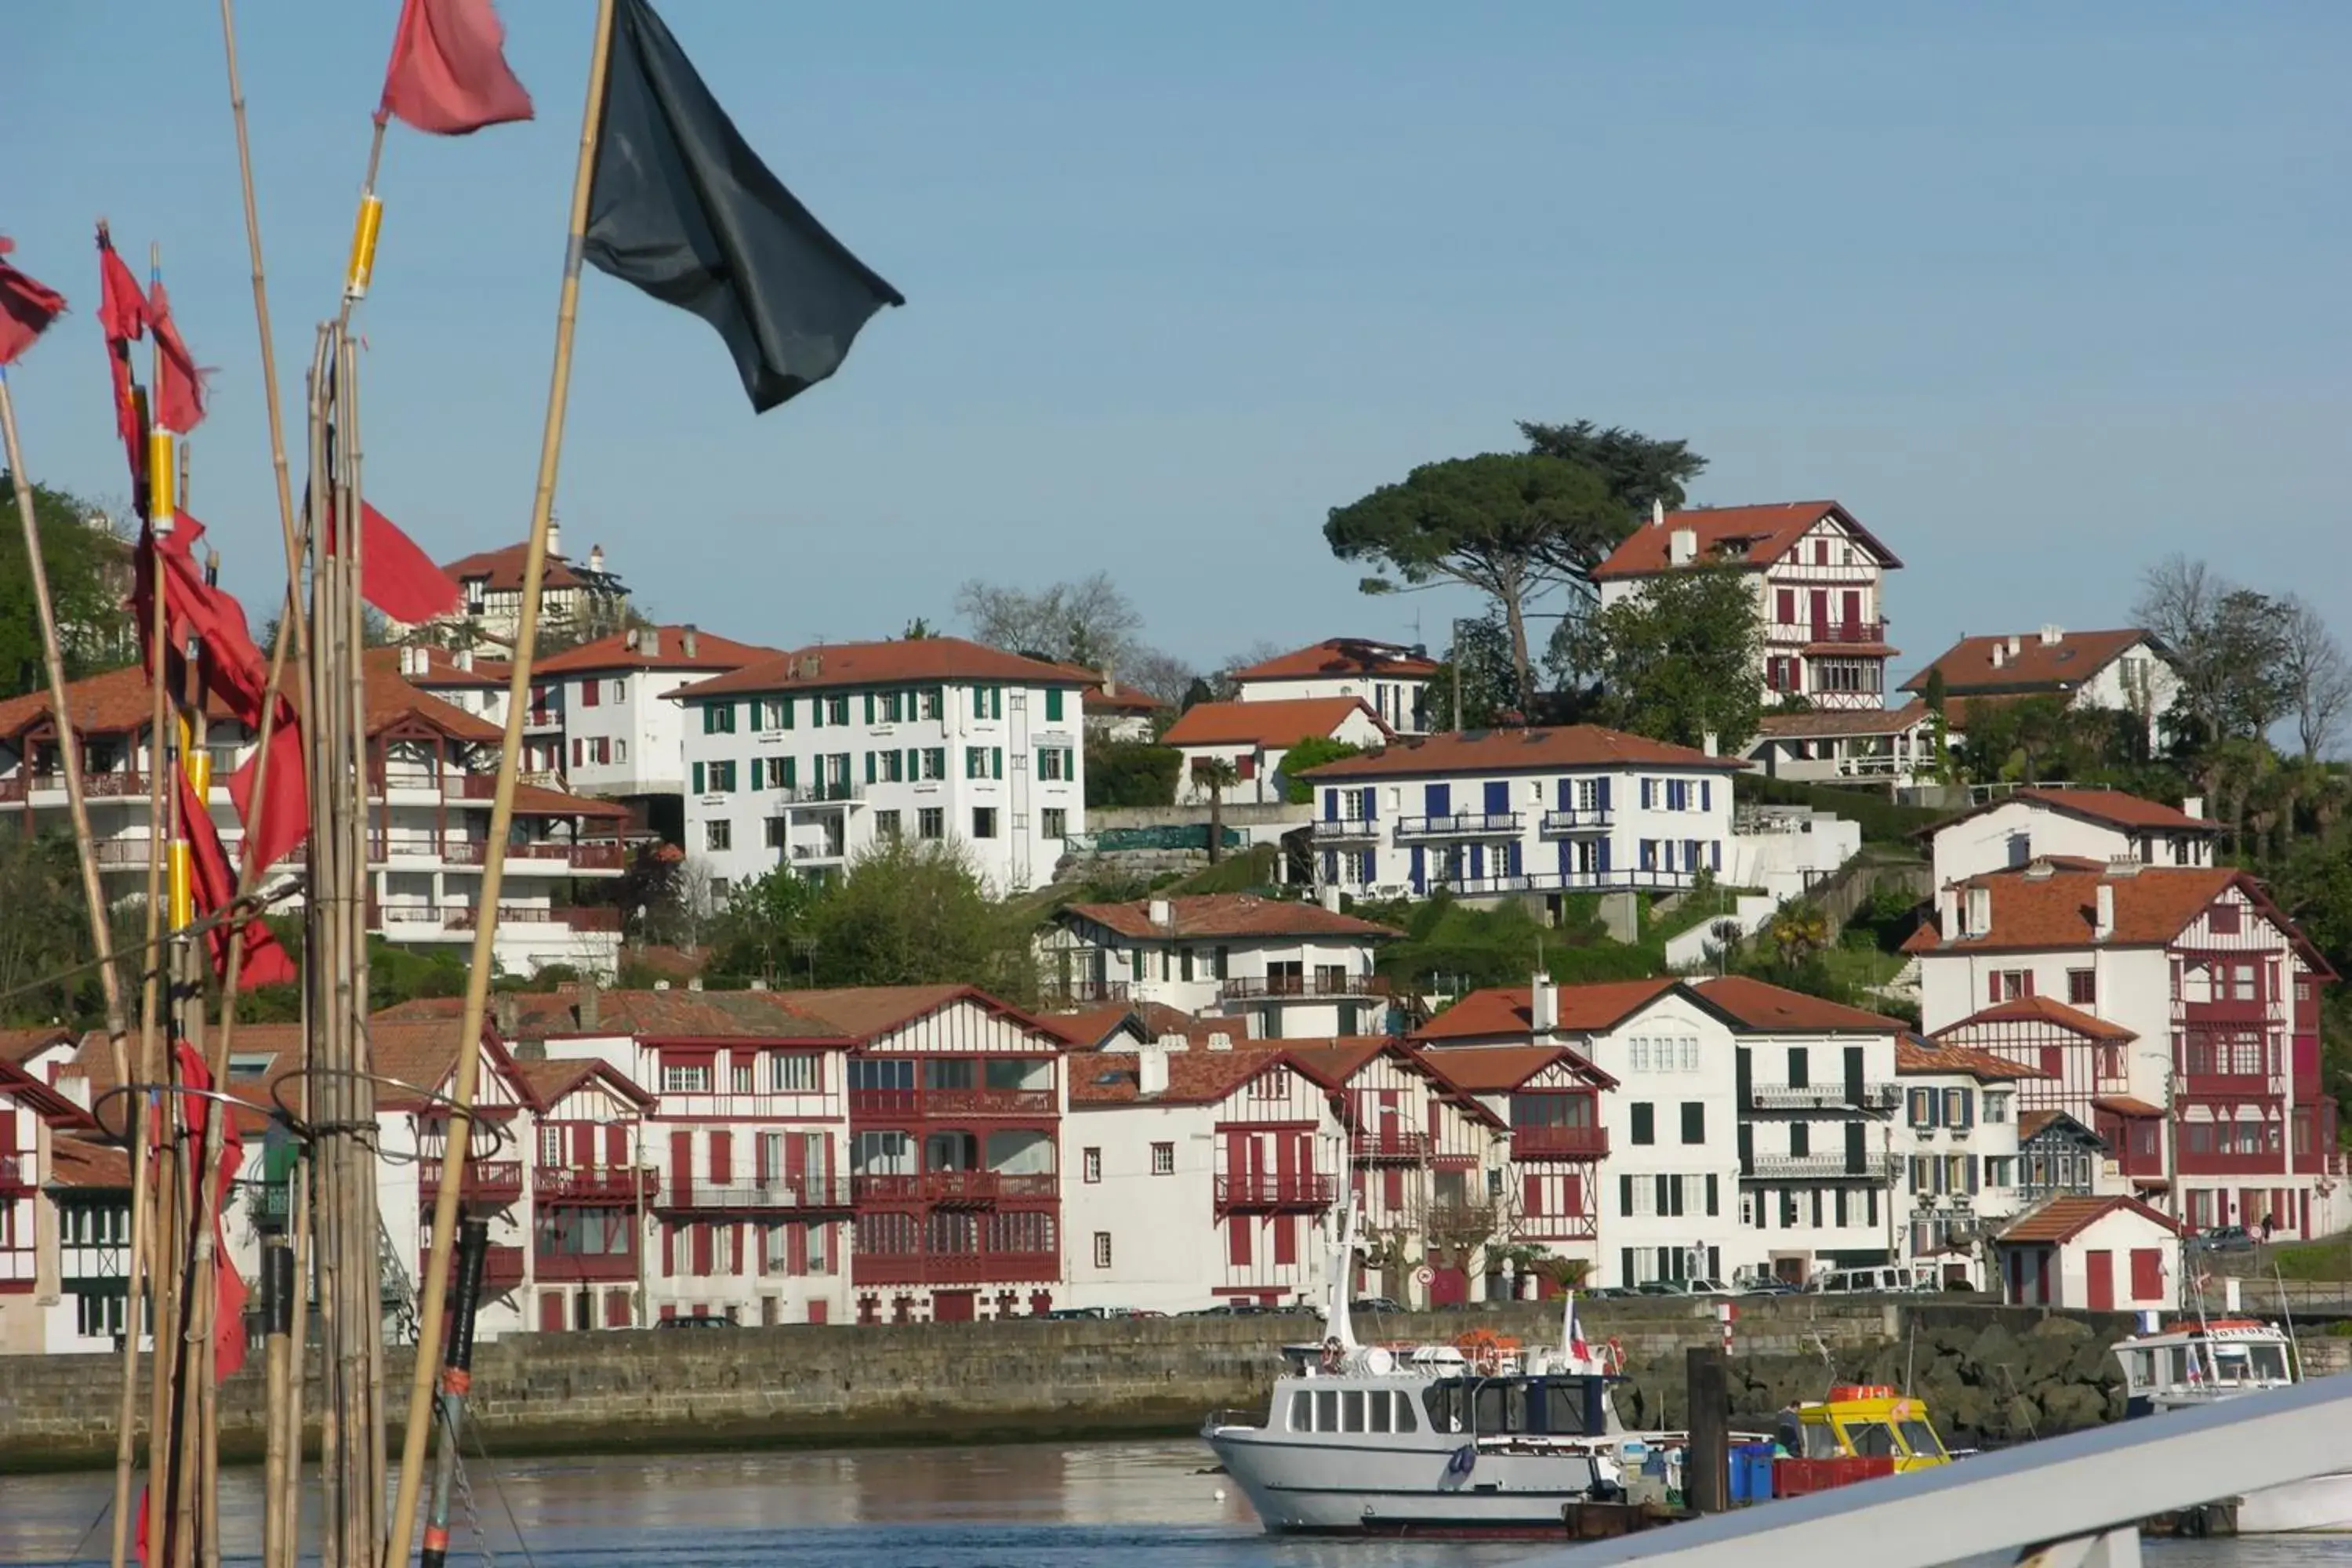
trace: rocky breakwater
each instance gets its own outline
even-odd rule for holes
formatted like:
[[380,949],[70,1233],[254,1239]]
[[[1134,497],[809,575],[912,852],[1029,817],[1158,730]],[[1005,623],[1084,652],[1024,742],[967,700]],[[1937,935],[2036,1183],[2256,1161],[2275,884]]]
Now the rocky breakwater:
[[[1937,1322],[1912,1320],[1901,1332],[1862,1345],[1822,1344],[1811,1353],[1733,1354],[1728,1367],[1735,1423],[1768,1431],[1774,1415],[1792,1403],[1821,1400],[1832,1384],[1885,1384],[1922,1400],[1947,1445],[1956,1447],[2003,1445],[2056,1435],[2122,1418],[2126,1404],[2121,1371],[2109,1348],[2130,1331],[2126,1321],[2102,1314],[2093,1318],[1978,1312]],[[1627,1382],[1614,1391],[1619,1415],[1629,1426],[1681,1426],[1686,1422],[1685,1363],[1680,1351],[1627,1363]]]

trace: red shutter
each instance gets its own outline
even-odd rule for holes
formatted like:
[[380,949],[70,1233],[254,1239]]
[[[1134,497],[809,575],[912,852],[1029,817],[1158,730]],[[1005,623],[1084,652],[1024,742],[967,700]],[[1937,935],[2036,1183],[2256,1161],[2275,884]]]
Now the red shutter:
[[709,1221],[696,1222],[691,1225],[692,1272],[695,1277],[707,1278],[713,1273],[713,1226]]
[[1524,1217],[1536,1217],[1543,1215],[1543,1178],[1538,1174],[1528,1173],[1523,1177],[1523,1208]]
[[786,1267],[790,1274],[796,1277],[805,1275],[808,1270],[808,1228],[804,1224],[787,1226],[786,1240],[787,1244]]
[[2114,1310],[2113,1252],[2093,1248],[2085,1253],[2086,1305],[2090,1310]]
[[[662,1256],[662,1271],[665,1278],[674,1277],[676,1273],[676,1226],[672,1222],[663,1221],[660,1225],[658,1239]],[[668,1310],[665,1308],[664,1316],[670,1315]]]
[[692,1185],[692,1132],[678,1130],[671,1134],[671,1168],[669,1178],[672,1188],[682,1197],[690,1192]]
[[630,1328],[634,1322],[630,1293],[624,1289],[605,1292],[604,1307],[604,1321],[608,1328]]
[[726,1131],[713,1131],[710,1135],[710,1182],[715,1186],[726,1186],[731,1182],[731,1134]]
[[1247,1268],[1251,1263],[1251,1218],[1244,1214],[1228,1216],[1229,1249],[1229,1264],[1234,1267]]
[[550,1292],[541,1294],[540,1304],[540,1331],[546,1332],[560,1332],[565,1331],[565,1298],[562,1293]]
[[1564,1189],[1565,1200],[1562,1211],[1565,1215],[1580,1217],[1586,1214],[1584,1204],[1583,1178],[1580,1174],[1570,1173],[1564,1179]]
[[1998,1004],[2002,1000],[2001,988],[2001,977],[2000,972],[1993,972],[1989,974],[1988,1001],[1992,1004]]
[[1276,1193],[1287,1197],[1299,1192],[1297,1142],[1291,1137],[1278,1137],[1276,1141]]
[[1383,1204],[1392,1213],[1403,1208],[1403,1169],[1391,1165],[1383,1171]]
[[745,1276],[745,1248],[747,1226],[738,1223],[729,1226],[732,1240],[731,1273],[740,1278]]
[[572,1127],[572,1163],[575,1167],[584,1169],[594,1164],[594,1127],[582,1122]]
[[1295,1216],[1285,1215],[1276,1216],[1273,1222],[1275,1261],[1277,1266],[1291,1266],[1297,1263]]
[[823,1299],[810,1300],[807,1304],[807,1321],[812,1324],[824,1324],[828,1320],[827,1312],[828,1305]]
[[2035,994],[2034,972],[2030,969],[2022,972],[2021,993],[2023,996],[2030,997]]
[[613,1125],[605,1128],[605,1163],[608,1168],[622,1169],[628,1166],[628,1130],[624,1126]]
[[2135,1303],[2155,1303],[2162,1296],[2162,1251],[2157,1248],[2135,1248],[2130,1252],[2131,1289]]

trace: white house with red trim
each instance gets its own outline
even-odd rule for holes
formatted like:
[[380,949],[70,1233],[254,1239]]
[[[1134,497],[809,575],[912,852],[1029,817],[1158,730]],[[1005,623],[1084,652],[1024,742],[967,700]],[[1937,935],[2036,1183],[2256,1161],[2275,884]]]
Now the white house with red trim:
[[2150,745],[2159,741],[2162,722],[2178,699],[2180,682],[2172,651],[2142,627],[2072,632],[2047,624],[2035,633],[1983,635],[1965,637],[1925,666],[1902,686],[1903,691],[1924,694],[1933,674],[1941,673],[1947,695],[1946,710],[1953,729],[1964,731],[1972,708],[2032,698],[2054,699],[2073,711],[2100,710],[2138,717]]
[[1314,789],[1312,836],[1318,884],[1360,897],[1425,896],[1442,887],[1464,897],[1688,888],[1702,871],[1718,875],[1734,867],[1731,778],[1746,763],[1594,726],[1445,732],[1327,763],[1303,775]]
[[1339,1189],[1341,1130],[1326,1087],[1302,1072],[1283,1051],[1243,1044],[1222,1049],[1142,1047],[1071,1054],[1067,1184],[1068,1270],[1060,1300],[1067,1306],[1180,1312],[1227,1300],[1270,1306],[1320,1300]]
[[1591,574],[1603,608],[1645,591],[1648,584],[1675,571],[1711,565],[1746,573],[1754,585],[1762,626],[1759,674],[1768,705],[1785,696],[1802,697],[1815,710],[1884,707],[1886,664],[1899,651],[1889,645],[1885,604],[1885,574],[1903,563],[1837,501],[1818,500],[1659,512],[1625,539]]
[[628,802],[642,826],[652,826],[674,840],[683,831],[682,801],[688,784],[684,708],[667,694],[684,681],[716,677],[780,655],[781,650],[733,641],[701,631],[693,625],[635,626],[549,655],[534,664],[528,733],[536,738],[551,726],[557,730],[556,782],[581,794]]
[[1261,805],[1284,803],[1287,780],[1281,775],[1280,763],[1290,749],[1309,739],[1329,740],[1363,748],[1378,747],[1391,738],[1391,732],[1363,699],[1349,695],[1198,703],[1186,710],[1162,735],[1160,743],[1176,748],[1182,757],[1174,798],[1178,805],[1200,804],[1210,798],[1202,771],[1216,762],[1232,765],[1236,781],[1222,790],[1225,802]]
[[[1507,1206],[1510,1242],[1584,1267],[1586,1279],[1598,1284],[1601,1274],[1602,1163],[1610,1153],[1610,1133],[1601,1101],[1617,1082],[1573,1050],[1555,1045],[1486,1045],[1474,1048],[1422,1051],[1422,1058],[1461,1092],[1475,1098],[1504,1128],[1499,1144],[1503,1173],[1496,1199]],[[1549,1294],[1540,1277],[1533,1293],[1523,1280],[1508,1290],[1492,1277],[1473,1282],[1474,1295],[1489,1300],[1504,1294]]]
[[2178,1227],[2169,1218],[2134,1198],[2117,1195],[2057,1197],[2002,1229],[1991,1241],[1993,1265],[2005,1304],[2085,1310],[2172,1310],[2180,1307],[2181,1289]]
[[1274,900],[1245,893],[1162,897],[1106,904],[1075,904],[1061,911],[1041,947],[1048,990],[1070,1001],[1158,1003],[1188,1014],[1230,1019],[1235,1035],[1269,1041],[1386,1033],[1391,1005],[1374,970],[1379,949],[1403,933],[1314,902]]
[[1362,638],[1332,638],[1229,672],[1237,700],[1251,702],[1350,698],[1363,700],[1386,729],[1401,736],[1424,734],[1431,729],[1428,688],[1442,668],[1421,648]]

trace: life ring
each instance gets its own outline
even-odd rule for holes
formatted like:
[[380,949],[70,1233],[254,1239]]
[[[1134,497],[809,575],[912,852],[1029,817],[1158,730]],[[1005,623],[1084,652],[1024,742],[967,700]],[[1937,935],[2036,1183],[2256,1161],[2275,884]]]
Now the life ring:
[[1604,1366],[1610,1373],[1621,1373],[1625,1362],[1624,1351],[1621,1340],[1613,1336],[1606,1342]]
[[1340,1341],[1336,1336],[1326,1339],[1321,1350],[1321,1366],[1326,1373],[1336,1373],[1341,1369],[1345,1356],[1344,1348]]

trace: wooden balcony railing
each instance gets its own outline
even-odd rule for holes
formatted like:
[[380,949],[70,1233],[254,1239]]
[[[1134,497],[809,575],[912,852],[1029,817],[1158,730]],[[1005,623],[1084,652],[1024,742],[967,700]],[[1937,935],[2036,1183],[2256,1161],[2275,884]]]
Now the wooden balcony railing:
[[1058,1253],[971,1252],[968,1253],[880,1254],[860,1252],[852,1254],[851,1273],[854,1285],[959,1285],[993,1283],[1053,1283],[1060,1279],[1061,1262]]
[[641,1193],[649,1202],[656,1196],[660,1189],[659,1169],[650,1166],[567,1167],[535,1165],[532,1177],[533,1195],[542,1202],[634,1203]]
[[851,1197],[857,1203],[892,1204],[931,1203],[953,1205],[990,1204],[1001,1199],[1022,1201],[1052,1200],[1058,1195],[1058,1174],[968,1171],[934,1171],[918,1173],[856,1175],[849,1180]]
[[1229,979],[1221,984],[1220,995],[1227,1000],[1379,996],[1387,994],[1387,982],[1376,975],[1346,973],[1320,973],[1310,972],[1298,973]]
[[[535,1279],[541,1282],[608,1281],[633,1281],[637,1276],[637,1260],[635,1253],[577,1254],[542,1251],[533,1257]],[[520,1247],[509,1248],[520,1256]]]
[[850,1109],[853,1116],[948,1118],[982,1116],[1053,1116],[1057,1108],[1054,1090],[986,1089],[851,1089]]
[[674,1186],[656,1202],[660,1208],[674,1210],[724,1211],[769,1211],[827,1209],[846,1210],[852,1206],[852,1185],[847,1180],[818,1178],[776,1179],[767,1182],[719,1184],[704,1183]]
[[[523,1169],[520,1160],[468,1160],[464,1166],[461,1191],[468,1197],[511,1200],[520,1195],[523,1185]],[[438,1191],[446,1178],[446,1162],[436,1153],[420,1158],[418,1174],[420,1193],[428,1198]]]
[[1610,1152],[1607,1128],[1592,1125],[1517,1125],[1511,1130],[1512,1159],[1519,1161],[1572,1159],[1585,1160],[1605,1158]]
[[1351,1156],[1359,1161],[1371,1163],[1416,1163],[1426,1157],[1430,1144],[1429,1137],[1421,1131],[1357,1131],[1350,1137]]
[[520,1286],[525,1278],[524,1249],[519,1245],[493,1245],[488,1247],[485,1259],[484,1284],[486,1290],[496,1292],[510,1289]]
[[1222,1174],[1214,1178],[1213,1202],[1220,1209],[1315,1209],[1328,1207],[1336,1193],[1335,1177],[1318,1173],[1265,1173],[1236,1175]]

